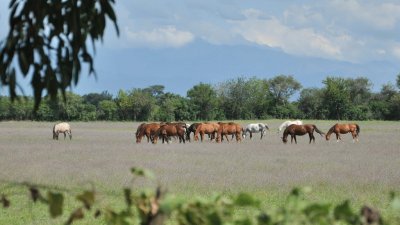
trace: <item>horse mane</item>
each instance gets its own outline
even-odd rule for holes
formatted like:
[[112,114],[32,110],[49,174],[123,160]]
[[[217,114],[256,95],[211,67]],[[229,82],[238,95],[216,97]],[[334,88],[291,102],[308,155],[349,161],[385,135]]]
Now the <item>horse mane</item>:
[[339,125],[337,123],[331,127],[326,135],[327,136],[329,136],[333,133],[336,126],[337,125]]
[[356,125],[356,132],[358,136],[360,132],[360,128],[358,124],[354,124]]

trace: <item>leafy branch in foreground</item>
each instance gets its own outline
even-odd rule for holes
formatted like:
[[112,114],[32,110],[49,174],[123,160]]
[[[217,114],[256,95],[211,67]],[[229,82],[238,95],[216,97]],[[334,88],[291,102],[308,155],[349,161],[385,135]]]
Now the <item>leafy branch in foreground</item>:
[[[29,190],[32,202],[40,202],[48,205],[49,213],[52,218],[60,217],[64,210],[65,197],[74,197],[79,202],[78,207],[71,211],[65,224],[69,225],[78,220],[84,219],[85,215],[90,215],[97,220],[102,221],[109,225],[129,225],[133,224],[146,225],[160,225],[168,223],[183,225],[207,225],[224,224],[247,225],[274,225],[297,224],[332,224],[365,225],[369,224],[382,225],[397,224],[400,218],[400,197],[392,192],[391,197],[390,210],[393,210],[393,216],[384,220],[377,210],[364,205],[359,211],[355,210],[351,207],[350,202],[346,200],[338,204],[315,202],[306,199],[306,195],[311,192],[310,188],[294,188],[282,206],[273,208],[267,213],[261,206],[261,202],[252,195],[245,193],[240,193],[232,196],[216,195],[208,199],[200,198],[185,200],[169,195],[159,187],[153,192],[145,191],[133,191],[132,187],[123,188],[123,208],[119,210],[108,207],[100,207],[96,198],[96,190],[87,190],[75,196],[59,190],[48,188],[46,195],[42,195],[41,191],[36,186],[30,186]],[[146,170],[136,168],[132,168],[131,173],[136,177],[145,177],[150,178],[154,177],[152,173]],[[5,195],[1,195],[0,202],[4,208],[10,208],[10,201]]]
[[20,71],[24,77],[31,75],[31,84],[34,90],[35,110],[38,109],[44,89],[55,100],[60,89],[65,99],[65,89],[73,84],[77,85],[83,62],[89,66],[89,74],[95,74],[92,52],[88,50],[87,43],[89,39],[92,43],[93,49],[95,51],[95,43],[103,38],[107,18],[113,22],[116,28],[117,34],[119,34],[115,13],[112,6],[113,0],[12,0],[9,5],[10,11],[9,23],[10,29],[6,38],[0,45],[0,84],[8,86],[11,99],[17,98],[17,72]]

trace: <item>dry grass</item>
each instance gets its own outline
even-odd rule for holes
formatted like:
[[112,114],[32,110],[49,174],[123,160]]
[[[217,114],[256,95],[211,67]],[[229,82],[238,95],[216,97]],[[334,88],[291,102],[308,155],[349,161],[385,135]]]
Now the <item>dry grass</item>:
[[[353,145],[350,134],[343,136],[344,143],[328,142],[318,136],[315,144],[308,145],[308,136],[298,137],[298,144],[283,144],[275,129],[279,126],[280,121],[267,121],[272,129],[263,140],[259,140],[259,133],[251,140],[247,139],[238,144],[234,142],[218,144],[210,142],[181,144],[177,143],[152,145],[145,141],[139,145],[135,143],[134,133],[139,123],[123,122],[72,122],[73,141],[65,140],[53,141],[51,131],[52,123],[32,122],[0,122],[0,163],[1,179],[11,181],[26,181],[37,183],[73,187],[87,185],[92,182],[98,186],[108,189],[114,189],[130,183],[131,179],[128,169],[133,166],[147,168],[153,171],[157,177],[156,182],[178,192],[238,191],[243,190],[257,191],[276,188],[286,190],[298,185],[327,186],[342,188],[363,187],[378,190],[394,189],[400,186],[400,131],[398,122],[360,122],[361,127],[360,142]],[[326,132],[334,122],[324,121],[316,121],[317,126]]]

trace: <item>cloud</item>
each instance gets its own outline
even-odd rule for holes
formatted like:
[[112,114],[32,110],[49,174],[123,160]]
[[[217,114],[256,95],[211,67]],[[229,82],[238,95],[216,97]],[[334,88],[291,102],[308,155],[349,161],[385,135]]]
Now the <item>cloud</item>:
[[131,43],[138,46],[143,46],[159,48],[168,47],[175,47],[173,48],[181,47],[193,41],[195,36],[190,32],[177,30],[174,26],[164,26],[166,27],[155,28],[149,31],[144,30],[140,31],[132,31],[129,27],[125,27],[125,33],[128,40]]
[[[313,28],[293,28],[285,25],[275,17],[266,18],[261,17],[263,14],[257,10],[252,9],[250,10],[245,10],[244,13],[246,19],[242,21],[235,21],[231,22],[237,27],[234,29],[236,33],[240,35],[246,40],[257,44],[280,49],[289,54],[309,56],[341,59],[341,50],[339,46],[334,43],[331,39],[332,38],[316,32]],[[342,37],[334,37],[339,38],[345,39]]]

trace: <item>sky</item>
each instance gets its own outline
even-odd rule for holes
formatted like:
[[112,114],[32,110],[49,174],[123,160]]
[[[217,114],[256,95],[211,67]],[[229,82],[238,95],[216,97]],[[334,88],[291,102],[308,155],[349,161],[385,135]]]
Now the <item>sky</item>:
[[[394,0],[246,0],[122,0],[116,1],[115,8],[121,36],[116,35],[114,26],[108,22],[104,42],[97,44],[97,52],[95,58],[95,67],[98,77],[89,76],[84,70],[77,86],[72,87],[72,91],[79,94],[107,91],[115,95],[122,89],[143,88],[157,84],[164,85],[166,91],[186,96],[188,90],[201,82],[216,85],[228,80],[240,77],[256,77],[262,79],[269,79],[281,74],[291,75],[302,84],[304,88],[323,87],[322,81],[328,76],[349,78],[368,77],[373,84],[373,91],[379,91],[382,85],[395,82],[397,76],[400,72],[400,0]],[[7,0],[0,0],[0,40],[5,38],[8,18]],[[26,94],[30,94],[29,80],[20,80]],[[2,95],[5,89],[1,88]]]

